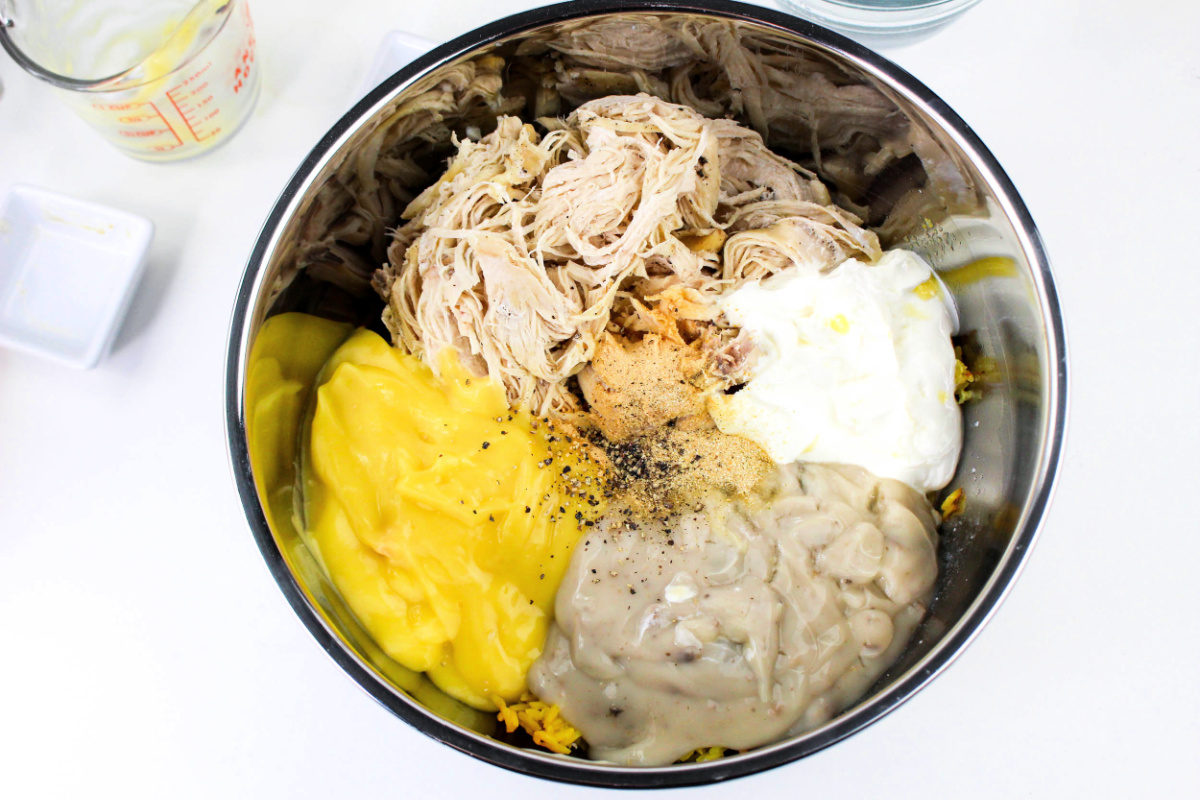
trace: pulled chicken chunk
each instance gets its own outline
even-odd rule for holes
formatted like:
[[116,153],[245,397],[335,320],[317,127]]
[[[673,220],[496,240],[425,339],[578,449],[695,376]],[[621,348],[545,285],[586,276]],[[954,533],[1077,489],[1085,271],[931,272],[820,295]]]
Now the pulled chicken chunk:
[[503,381],[510,402],[542,414],[577,412],[581,400],[565,384],[591,360],[607,327],[668,336],[711,356],[709,374],[726,383],[748,357],[736,336],[709,308],[713,299],[732,284],[765,277],[801,259],[829,268],[850,257],[879,258],[879,242],[853,214],[832,205],[828,191],[813,173],[769,151],[758,134],[731,121],[707,119],[695,110],[647,95],[604,97],[584,104],[564,120],[542,119],[545,136],[515,117],[500,117],[495,131],[477,141],[461,140],[444,176],[410,202],[387,250],[388,263],[373,280],[388,305],[383,318],[396,343],[435,366],[439,351],[451,346],[471,371]]

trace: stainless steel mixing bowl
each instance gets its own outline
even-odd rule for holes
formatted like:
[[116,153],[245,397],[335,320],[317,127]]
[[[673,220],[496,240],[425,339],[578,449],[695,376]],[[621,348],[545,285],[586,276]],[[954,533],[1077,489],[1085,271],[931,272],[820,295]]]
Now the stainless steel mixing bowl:
[[[272,210],[249,260],[233,313],[226,373],[226,419],[231,462],[250,528],[279,587],[316,640],[357,683],[394,713],[422,732],[487,762],[531,775],[588,784],[629,787],[664,787],[711,782],[763,770],[813,753],[867,726],[912,696],[962,651],[996,609],[1028,557],[1050,498],[1063,444],[1066,403],[1066,358],[1062,320],[1044,249],[1028,211],[1000,166],[963,121],[929,90],[893,64],[840,36],[793,17],[756,7],[724,2],[595,2],[587,0],[534,10],[490,24],[428,53],[389,78],[336,124],[305,159]],[[774,64],[773,80],[802,87],[811,70],[834,76],[828,87],[867,86],[856,126],[882,132],[846,146],[861,157],[839,160],[824,150],[823,137],[837,136],[798,103],[766,119],[721,78],[700,89],[735,99],[716,109],[767,131],[771,146],[815,166],[890,244],[914,248],[935,266],[956,298],[963,348],[986,378],[982,399],[964,406],[965,446],[953,486],[966,489],[966,512],[941,527],[940,578],[929,614],[900,659],[858,703],[820,728],[774,745],[708,763],[634,769],[555,756],[502,741],[492,719],[449,699],[426,679],[389,660],[370,640],[341,602],[293,525],[292,508],[297,430],[283,430],[276,453],[248,447],[247,374],[251,352],[266,317],[295,310],[376,326],[382,303],[369,290],[369,272],[379,261],[386,227],[396,224],[401,200],[433,179],[450,147],[448,134],[475,135],[486,130],[503,103],[472,102],[455,109],[433,102],[483,56],[504,58],[491,80],[518,97],[504,107],[531,118],[536,110],[566,113],[592,80],[595,91],[670,90],[670,59],[650,45],[655,30],[691,31],[717,22],[752,43]],[[917,150],[872,173],[884,132],[902,130]],[[621,51],[575,63],[569,51],[598,44]],[[373,207],[357,216],[345,215],[355,203]],[[567,73],[580,79],[569,92],[563,88]],[[384,151],[400,155],[376,162],[373,154]]]

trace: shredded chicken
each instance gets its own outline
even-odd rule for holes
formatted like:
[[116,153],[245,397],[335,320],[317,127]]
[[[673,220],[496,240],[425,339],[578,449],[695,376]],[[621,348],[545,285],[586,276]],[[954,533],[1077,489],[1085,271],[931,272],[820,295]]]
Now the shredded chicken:
[[[531,55],[547,50],[556,57],[553,83],[558,95],[576,105],[612,93],[646,92],[672,102],[685,104],[710,117],[731,116],[743,120],[774,148],[809,154],[817,171],[837,185],[837,203],[865,218],[878,206],[882,238],[889,245],[909,232],[903,221],[974,211],[979,202],[966,165],[955,161],[927,129],[901,112],[891,97],[853,77],[831,59],[757,26],[717,20],[616,16],[597,22],[583,20],[565,25],[544,41],[527,43],[520,53]],[[882,192],[874,179],[887,175],[889,167],[913,155],[921,164],[920,185],[907,187],[906,194],[879,205]],[[884,219],[897,201],[907,213]]]
[[396,224],[402,210],[415,194],[410,187],[427,185],[434,177],[422,163],[451,143],[451,126],[488,126],[497,114],[512,113],[520,109],[523,101],[502,95],[504,59],[486,55],[445,69],[424,87],[359,133],[359,144],[353,149],[353,156],[336,165],[334,172],[325,178],[312,203],[305,210],[295,235],[287,239],[289,249],[281,259],[286,266],[271,294],[278,295],[301,270],[314,280],[332,283],[352,295],[369,295],[372,275],[384,259],[387,245],[387,229]]
[[[812,173],[766,149],[759,135],[728,120],[709,120],[694,110],[646,95],[605,97],[585,103],[565,120],[544,120],[545,137],[515,117],[501,117],[495,131],[476,142],[462,140],[444,176],[409,204],[375,284],[389,304],[383,317],[397,344],[434,364],[441,349],[452,346],[472,371],[503,381],[511,403],[544,413],[577,411],[578,400],[565,383],[591,360],[607,327],[672,336],[683,344],[681,325],[711,358],[714,380],[728,379],[737,351],[717,355],[736,338],[736,332],[712,330],[711,299],[732,284],[764,277],[799,261],[831,267],[851,256],[874,260],[881,254],[877,239],[853,215],[831,205],[827,190]],[[654,314],[669,290],[669,314]]]
[[[525,121],[560,117],[587,102],[607,96],[643,93],[686,106],[713,120],[737,119],[746,129],[729,122],[721,137],[723,214],[743,209],[743,221],[697,224],[696,231],[676,238],[694,252],[692,269],[710,269],[718,259],[712,241],[696,247],[695,239],[716,229],[733,238],[740,229],[770,228],[762,216],[772,209],[755,205],[793,199],[850,210],[889,247],[921,231],[916,227],[951,213],[972,213],[980,206],[970,173],[931,132],[902,112],[893,99],[814,49],[803,47],[782,34],[731,21],[670,15],[616,14],[555,25],[521,42],[515,51],[503,49],[449,65],[410,91],[360,136],[350,158],[334,166],[290,233],[282,273],[270,296],[274,298],[300,273],[360,298],[369,293],[372,273],[385,259],[389,229],[402,222],[399,212],[442,171],[443,160],[455,150],[453,135],[474,140],[496,128],[498,116],[519,113]],[[644,294],[679,281],[685,255],[668,241],[663,252],[649,254],[637,290]],[[745,161],[735,154],[740,148],[764,148],[764,140],[774,150],[800,158],[814,173],[796,173],[792,165]],[[779,261],[759,239],[738,245],[757,252],[753,274],[767,274]],[[794,179],[762,180],[765,174],[750,175],[748,163],[800,177],[795,195],[784,194]],[[774,250],[788,249],[789,231],[779,230]],[[619,314],[632,312],[620,288],[616,304]],[[753,194],[734,199],[738,183]],[[808,215],[787,209],[777,217]]]

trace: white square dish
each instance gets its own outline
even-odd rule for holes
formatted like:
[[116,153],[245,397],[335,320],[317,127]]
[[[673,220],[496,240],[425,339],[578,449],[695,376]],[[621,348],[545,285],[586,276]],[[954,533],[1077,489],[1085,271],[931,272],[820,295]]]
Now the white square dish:
[[153,224],[144,217],[27,186],[13,186],[0,201],[0,344],[46,357],[66,365],[84,369],[94,367],[108,352],[144,267],[146,254],[153,235]]

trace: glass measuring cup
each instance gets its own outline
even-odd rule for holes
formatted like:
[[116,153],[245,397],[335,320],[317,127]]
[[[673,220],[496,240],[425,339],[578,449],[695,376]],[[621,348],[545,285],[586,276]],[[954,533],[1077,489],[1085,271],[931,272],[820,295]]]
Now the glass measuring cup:
[[197,156],[230,137],[247,120],[261,86],[253,28],[247,0],[0,0],[0,44],[26,71],[57,88],[62,100],[123,153],[149,161],[169,161]]

